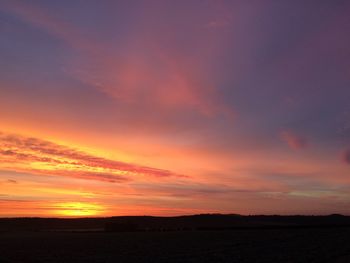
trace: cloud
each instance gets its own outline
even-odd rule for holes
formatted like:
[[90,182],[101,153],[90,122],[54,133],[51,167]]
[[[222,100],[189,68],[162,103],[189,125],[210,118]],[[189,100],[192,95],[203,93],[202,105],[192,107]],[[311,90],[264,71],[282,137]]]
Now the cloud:
[[[155,44],[144,43],[144,46],[140,47],[131,48],[125,56],[120,56],[99,51],[97,56],[86,54],[73,63],[67,71],[71,76],[118,101],[122,105],[130,112],[135,108],[142,108],[142,113],[148,114],[149,109],[154,115],[154,112],[161,112],[169,116],[173,113],[184,111],[190,111],[198,113],[205,117],[209,117],[223,115],[231,118],[234,114],[233,110],[219,101],[219,97],[216,91],[216,83],[209,79],[207,73],[199,66],[196,58],[189,58],[180,52],[177,52],[170,48],[155,45]],[[144,41],[141,36],[135,36],[134,42],[141,43]]]
[[5,0],[0,3],[0,9],[15,15],[21,19],[22,21],[27,22],[36,27],[41,29],[57,39],[61,40],[65,43],[74,48],[81,50],[92,50],[93,46],[91,42],[87,41],[73,25],[65,21],[61,20],[53,15],[47,13],[47,12],[44,8],[40,8],[32,4],[28,4],[28,2],[22,1],[13,0],[7,1]]
[[31,138],[15,135],[2,133],[0,136],[0,153],[1,167],[6,169],[15,170],[21,170],[29,172],[49,175],[68,176],[78,178],[114,182],[124,182],[132,179],[133,176],[150,176],[159,178],[170,177],[185,177],[184,175],[180,175],[167,170],[143,166],[109,159],[90,154],[86,152],[51,142],[35,138]]
[[[220,114],[230,117],[234,116],[233,111],[218,101],[218,95],[215,91],[215,84],[207,78],[208,72],[203,69],[203,65],[208,64],[213,51],[207,34],[201,35],[205,51],[193,57],[177,49],[175,43],[169,46],[158,44],[167,40],[162,26],[155,26],[146,18],[158,15],[152,12],[145,14],[142,30],[133,32],[130,37],[126,38],[124,43],[126,50],[122,55],[117,52],[110,52],[109,42],[94,39],[84,34],[73,24],[61,19],[49,10],[36,5],[14,0],[15,1],[5,1],[0,4],[0,9],[12,14],[29,24],[41,30],[72,48],[78,51],[79,56],[71,61],[70,65],[65,67],[66,73],[86,84],[122,103],[132,108],[136,107],[151,108],[156,111],[169,113],[184,110],[192,110],[204,116],[209,117]],[[222,21],[215,21],[215,26],[221,26]]]
[[306,148],[308,146],[308,142],[306,138],[300,135],[294,133],[290,131],[284,131],[280,133],[280,138],[285,142],[286,142],[291,149],[297,150]]
[[12,179],[8,179],[7,181],[8,183],[12,183],[17,184],[17,181]]
[[229,19],[225,18],[227,19],[219,19],[211,21],[206,25],[209,28],[221,28],[226,27],[230,25],[230,23]]
[[345,163],[350,165],[350,149],[345,150],[342,154],[342,159],[344,163],[345,161]]

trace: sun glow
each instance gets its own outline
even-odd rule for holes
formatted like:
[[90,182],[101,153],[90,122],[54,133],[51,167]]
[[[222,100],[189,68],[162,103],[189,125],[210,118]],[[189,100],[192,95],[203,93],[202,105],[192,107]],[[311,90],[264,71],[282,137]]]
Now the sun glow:
[[96,204],[79,202],[67,202],[65,203],[60,203],[55,206],[55,214],[57,214],[61,216],[74,217],[91,216],[95,216],[100,215],[104,212],[104,208],[100,205]]

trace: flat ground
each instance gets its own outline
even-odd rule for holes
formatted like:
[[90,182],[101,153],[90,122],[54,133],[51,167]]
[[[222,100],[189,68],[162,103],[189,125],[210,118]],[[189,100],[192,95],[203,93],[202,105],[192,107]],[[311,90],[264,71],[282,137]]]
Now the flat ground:
[[64,232],[0,233],[0,263],[13,262],[91,262],[188,262],[293,262],[350,262],[350,228],[336,228],[334,229],[296,229],[254,230],[206,231],[157,232],[112,233]]

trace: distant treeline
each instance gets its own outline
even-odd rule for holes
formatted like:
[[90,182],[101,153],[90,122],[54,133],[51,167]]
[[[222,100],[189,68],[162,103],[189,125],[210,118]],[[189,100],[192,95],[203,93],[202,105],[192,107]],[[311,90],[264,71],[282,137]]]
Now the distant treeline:
[[0,231],[97,231],[118,232],[141,231],[179,231],[202,230],[218,230],[241,229],[300,228],[333,227],[350,227],[350,217],[336,214],[327,216],[296,216],[260,215],[246,216],[231,214],[233,215],[209,214],[202,214],[200,215],[169,217],[135,216],[125,216],[102,218],[81,218],[71,219],[49,218],[0,218]]

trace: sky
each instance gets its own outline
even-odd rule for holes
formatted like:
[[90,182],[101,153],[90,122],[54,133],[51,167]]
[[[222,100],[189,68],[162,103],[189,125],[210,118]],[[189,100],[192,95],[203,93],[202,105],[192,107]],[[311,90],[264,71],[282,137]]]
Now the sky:
[[151,0],[120,1],[96,0],[29,1],[0,0],[0,217],[44,216],[53,217],[140,215],[168,216],[204,213],[267,214],[350,214],[350,2],[338,0],[328,1],[297,1]]

